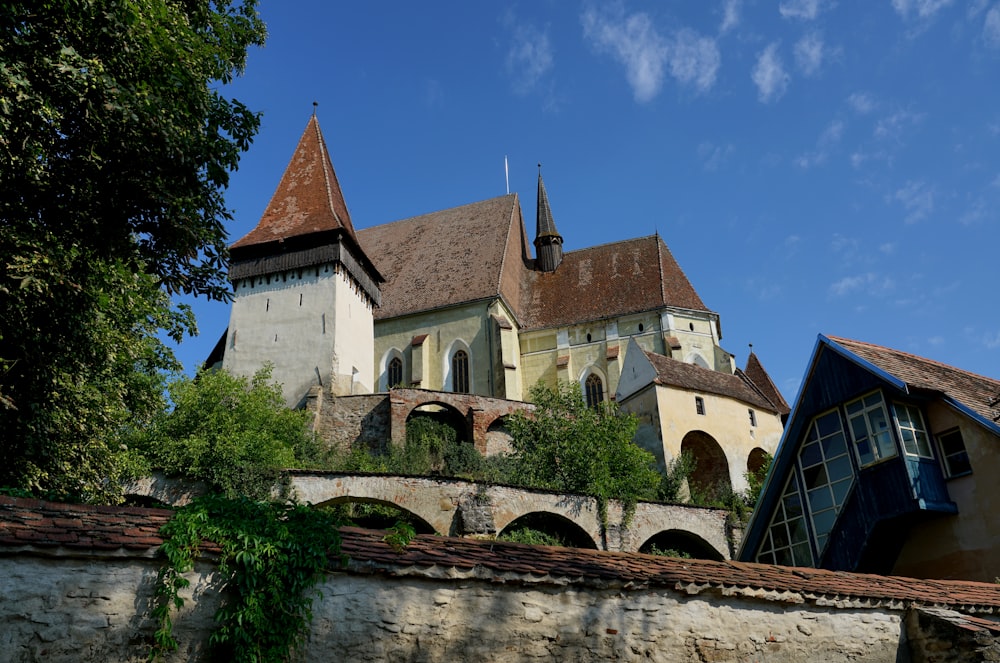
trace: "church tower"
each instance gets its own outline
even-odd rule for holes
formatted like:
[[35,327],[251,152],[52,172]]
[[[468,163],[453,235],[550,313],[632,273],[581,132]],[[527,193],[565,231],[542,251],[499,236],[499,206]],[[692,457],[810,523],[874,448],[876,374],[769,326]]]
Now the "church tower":
[[563,239],[556,228],[541,175],[541,164],[539,164],[536,216],[536,236],[534,243],[536,250],[536,267],[542,272],[552,272],[556,270],[562,261],[563,257],[562,245]]
[[282,384],[286,403],[293,408],[301,404],[312,386],[319,386],[335,395],[372,393],[374,369],[374,308],[381,303],[380,285],[384,280],[359,243],[314,112],[257,227],[232,245],[229,276],[235,290],[222,367],[237,375],[251,375],[268,361],[273,365],[273,379]]

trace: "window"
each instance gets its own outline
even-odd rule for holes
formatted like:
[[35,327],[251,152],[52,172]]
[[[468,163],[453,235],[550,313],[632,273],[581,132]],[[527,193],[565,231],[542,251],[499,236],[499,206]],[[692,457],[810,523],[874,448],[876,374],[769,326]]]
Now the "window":
[[470,393],[469,368],[469,358],[467,353],[463,350],[457,350],[452,357],[452,363],[453,391],[457,393]]
[[603,386],[601,378],[596,373],[592,373],[586,378],[585,385],[585,394],[587,406],[591,408],[597,407],[603,400]]
[[921,412],[916,406],[898,403],[894,403],[893,407],[905,454],[918,456],[924,458],[933,458],[929,437],[924,426]]
[[896,455],[896,449],[890,432],[888,419],[880,391],[874,393],[847,404],[846,409],[858,459],[862,467]]
[[704,399],[701,397],[695,397],[696,412],[700,415],[705,415],[705,408]]
[[961,475],[971,473],[972,468],[960,429],[954,428],[938,435],[938,441],[940,448],[946,476],[950,478]]
[[387,368],[387,386],[391,388],[400,386],[403,382],[403,365],[402,360],[398,357],[393,357],[390,361]]
[[750,409],[748,409],[749,420],[752,427],[756,427],[757,425],[757,421],[756,416],[754,410]]
[[833,410],[814,419],[811,423],[804,442],[800,450],[798,460],[818,550],[821,554],[840,511],[853,484],[854,472],[848,453],[848,449],[838,410]]
[[812,566],[812,553],[810,548],[803,509],[796,474],[792,472],[757,555],[757,562],[793,566]]

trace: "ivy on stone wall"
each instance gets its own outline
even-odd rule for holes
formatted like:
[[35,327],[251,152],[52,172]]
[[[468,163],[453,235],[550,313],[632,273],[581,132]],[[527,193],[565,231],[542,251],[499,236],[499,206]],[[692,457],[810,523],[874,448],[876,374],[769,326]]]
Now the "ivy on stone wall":
[[182,607],[184,602],[179,593],[191,583],[183,575],[192,570],[204,541],[212,542],[222,548],[217,568],[222,577],[224,602],[215,615],[217,626],[210,638],[214,660],[262,663],[286,661],[305,636],[312,617],[310,590],[332,564],[341,561],[338,520],[327,512],[296,503],[261,502],[242,497],[233,499],[217,495],[201,497],[181,509],[160,531],[165,540],[160,549],[167,559],[158,576],[153,617],[158,626],[150,656],[151,660],[159,660],[179,646],[172,633],[172,611]]

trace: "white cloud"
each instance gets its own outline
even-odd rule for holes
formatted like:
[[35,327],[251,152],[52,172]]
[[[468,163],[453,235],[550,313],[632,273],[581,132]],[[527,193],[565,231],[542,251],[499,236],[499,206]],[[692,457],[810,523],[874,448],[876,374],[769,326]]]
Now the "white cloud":
[[763,104],[778,100],[785,92],[790,78],[785,70],[780,56],[777,51],[779,43],[775,42],[767,46],[765,50],[759,54],[757,62],[752,71],[752,78],[758,89],[758,98]]
[[785,0],[779,4],[779,12],[783,18],[793,18],[805,20],[815,20],[819,13],[823,10],[830,4],[824,0]]
[[599,50],[608,52],[625,66],[627,79],[633,91],[634,98],[640,102],[649,101],[658,94],[662,86],[666,61],[669,55],[669,49],[666,40],[658,33],[649,16],[644,13],[638,13],[625,17],[620,6],[614,16],[600,14],[596,9],[591,8],[585,11],[582,18],[585,37],[591,40]]
[[626,16],[621,6],[615,6],[605,14],[594,8],[586,9],[581,18],[585,38],[589,39],[599,51],[608,52],[626,68],[626,76],[637,102],[651,101],[660,91],[669,66],[669,74],[681,83],[695,86],[701,93],[713,87],[721,59],[717,45],[713,39],[701,36],[693,30],[686,28],[680,29],[669,39],[658,32],[650,17],[642,12]]
[[819,70],[823,62],[824,56],[824,43],[821,35],[817,32],[810,32],[802,37],[794,46],[794,55],[798,68],[807,77],[815,75]]
[[875,138],[886,140],[895,140],[900,138],[904,130],[919,123],[924,117],[920,114],[905,110],[901,110],[881,118],[877,121],[874,131]]
[[878,248],[880,252],[886,255],[894,255],[896,248],[896,244],[892,242],[888,242],[880,245]]
[[834,120],[825,128],[818,138],[815,150],[802,155],[795,160],[795,164],[799,167],[805,169],[825,163],[829,155],[829,151],[840,142],[844,129],[844,123],[840,120]]
[[1000,48],[1000,3],[997,3],[988,10],[985,17],[983,27],[983,38],[986,44],[993,48]]
[[881,296],[889,293],[894,289],[895,283],[890,277],[869,272],[862,274],[845,277],[832,284],[829,289],[831,294],[838,297],[842,297],[857,291],[864,291],[871,295]]
[[716,145],[707,141],[700,144],[697,149],[699,159],[701,160],[703,169],[707,171],[716,171],[722,165],[726,163],[735,150],[734,146],[730,143],[723,145]]
[[954,0],[892,0],[892,5],[896,12],[905,19],[910,18],[912,14],[921,19],[926,19],[931,17],[943,8],[951,4]]
[[529,24],[519,24],[512,17],[507,22],[512,32],[512,43],[507,53],[506,64],[507,72],[511,79],[514,90],[517,94],[527,94],[535,90],[541,80],[552,68],[554,64],[553,50],[548,34]]
[[983,339],[983,343],[986,348],[992,350],[1000,347],[1000,332],[998,332],[993,334],[985,336]]
[[921,181],[908,181],[905,185],[893,193],[891,197],[893,201],[900,203],[903,207],[906,214],[905,222],[909,224],[915,223],[929,216],[934,211],[934,199],[935,193],[932,187]]
[[870,94],[862,92],[855,92],[850,95],[847,100],[848,104],[857,114],[864,115],[869,113],[876,109],[876,103],[874,99]]
[[702,37],[692,30],[688,29],[682,29],[676,34],[670,59],[670,71],[673,77],[684,84],[693,84],[701,92],[705,92],[713,86],[721,60],[720,53],[714,40],[707,37]]
[[739,25],[740,21],[740,15],[742,0],[725,0],[723,7],[723,18],[719,30],[720,34],[725,34]]

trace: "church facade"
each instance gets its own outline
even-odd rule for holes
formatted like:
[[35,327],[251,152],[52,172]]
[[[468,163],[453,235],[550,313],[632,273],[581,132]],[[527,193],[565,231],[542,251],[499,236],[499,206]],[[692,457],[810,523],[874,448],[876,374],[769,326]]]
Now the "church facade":
[[[354,228],[316,117],[312,117],[258,226],[232,246],[231,262],[234,302],[228,332],[215,357],[231,372],[249,374],[270,361],[290,407],[301,406],[316,388],[333,397],[388,391],[395,387],[467,394],[517,401],[529,400],[532,385],[576,381],[590,404],[615,399],[629,346],[715,374],[735,375],[733,356],[721,347],[720,316],[705,305],[659,234],[565,252],[540,171],[538,178],[534,237],[529,236],[517,193],[359,230]],[[775,417],[787,406],[775,389],[764,411]]]

